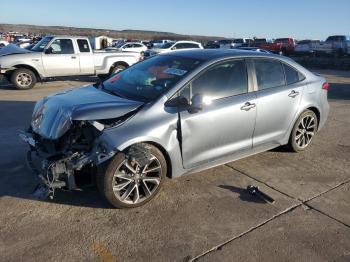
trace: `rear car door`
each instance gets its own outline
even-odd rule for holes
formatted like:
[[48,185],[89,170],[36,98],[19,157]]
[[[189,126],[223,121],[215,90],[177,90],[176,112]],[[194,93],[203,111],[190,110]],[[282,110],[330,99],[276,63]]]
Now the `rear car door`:
[[257,95],[257,111],[256,124],[253,139],[253,146],[256,147],[260,145],[267,144],[278,145],[284,137],[291,126],[300,103],[304,84],[302,82],[304,76],[294,68],[276,59],[264,59],[254,59],[254,64],[257,88],[256,97]]
[[61,39],[55,39],[42,55],[43,65],[47,76],[60,76],[79,75],[80,69],[79,57],[75,50],[73,41],[70,39],[59,38]]
[[254,92],[249,92],[251,82],[248,77],[246,64],[244,59],[237,59],[228,61],[221,62],[211,67],[206,70],[193,80],[181,91],[181,95],[189,99],[199,94],[203,96],[204,104],[202,110],[194,113],[187,110],[180,110],[179,114],[180,118],[183,164],[185,168],[190,168],[245,150],[250,150],[252,147],[252,139],[255,122],[256,112]]

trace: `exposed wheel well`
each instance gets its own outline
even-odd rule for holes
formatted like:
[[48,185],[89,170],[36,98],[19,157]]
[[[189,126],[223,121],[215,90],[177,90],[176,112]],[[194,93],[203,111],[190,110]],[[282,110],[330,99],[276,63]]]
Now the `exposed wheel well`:
[[320,114],[319,110],[315,107],[310,107],[306,109],[313,111],[316,115],[317,119],[318,126],[319,125],[320,119]]
[[[160,150],[164,157],[166,161],[167,167],[167,177],[171,178],[172,174],[171,173],[172,169],[171,162],[170,158],[166,150],[159,144],[155,142],[151,141],[143,141],[138,143],[144,143],[152,145],[158,149],[159,150]],[[130,148],[131,144],[128,148]]]
[[16,65],[13,67],[17,69],[22,68],[24,68],[30,70],[34,73],[38,80],[41,80],[41,78],[38,72],[35,68],[28,65],[18,64],[20,65]]
[[130,66],[125,62],[123,61],[118,61],[120,62],[117,62],[112,65],[110,69],[110,74],[112,72],[113,68],[114,68],[119,65],[126,67],[126,68]]

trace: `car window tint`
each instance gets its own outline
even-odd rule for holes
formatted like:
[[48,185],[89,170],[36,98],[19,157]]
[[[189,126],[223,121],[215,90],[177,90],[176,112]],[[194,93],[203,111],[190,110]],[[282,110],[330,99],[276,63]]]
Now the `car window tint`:
[[285,64],[283,64],[284,69],[286,78],[287,85],[289,85],[303,80],[304,78],[304,77],[300,72],[289,66]]
[[73,44],[71,39],[56,39],[51,45],[53,55],[54,54],[73,54],[74,52]]
[[78,39],[77,41],[79,49],[79,51],[83,53],[84,52],[90,52],[90,47],[89,49],[88,41],[84,39]]
[[259,90],[261,90],[276,87],[285,85],[285,81],[284,72],[282,66],[280,62],[275,60],[259,59],[258,59],[254,61],[256,74],[258,85]]
[[192,83],[192,95],[199,94],[203,95],[206,99],[211,100],[242,94],[248,92],[248,86],[247,73],[245,64],[244,60],[235,60],[233,61],[225,62],[215,66],[210,69],[201,75],[196,79]]

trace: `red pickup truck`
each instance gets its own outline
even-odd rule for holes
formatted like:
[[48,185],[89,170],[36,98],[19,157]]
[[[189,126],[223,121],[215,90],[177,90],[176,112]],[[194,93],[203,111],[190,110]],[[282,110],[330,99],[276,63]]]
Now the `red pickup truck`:
[[276,53],[282,55],[288,55],[293,53],[296,43],[295,45],[295,40],[292,38],[277,38],[279,39],[275,39],[273,43],[268,43],[260,45],[260,48],[267,50],[271,52]]

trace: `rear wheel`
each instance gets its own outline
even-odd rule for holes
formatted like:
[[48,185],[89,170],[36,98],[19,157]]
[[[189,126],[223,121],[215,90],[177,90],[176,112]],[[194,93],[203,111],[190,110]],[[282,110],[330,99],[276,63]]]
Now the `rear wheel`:
[[36,76],[31,70],[24,68],[18,68],[20,69],[16,69],[11,75],[11,82],[15,87],[15,88],[20,90],[31,89],[36,84],[37,80]]
[[113,67],[110,72],[110,75],[113,75],[120,72],[121,71],[122,71],[127,68],[125,65],[118,64],[114,66]]
[[112,205],[117,208],[128,208],[140,206],[151,200],[159,191],[166,174],[167,168],[166,161],[162,153],[154,146],[142,143],[130,147],[126,154],[118,153],[108,165],[105,171],[97,177],[97,184],[100,191],[108,201]]
[[313,111],[309,110],[307,110],[301,114],[296,122],[294,126],[289,140],[288,147],[291,151],[297,152],[305,150],[311,143],[312,140],[317,131],[318,124],[318,120],[316,115]]

